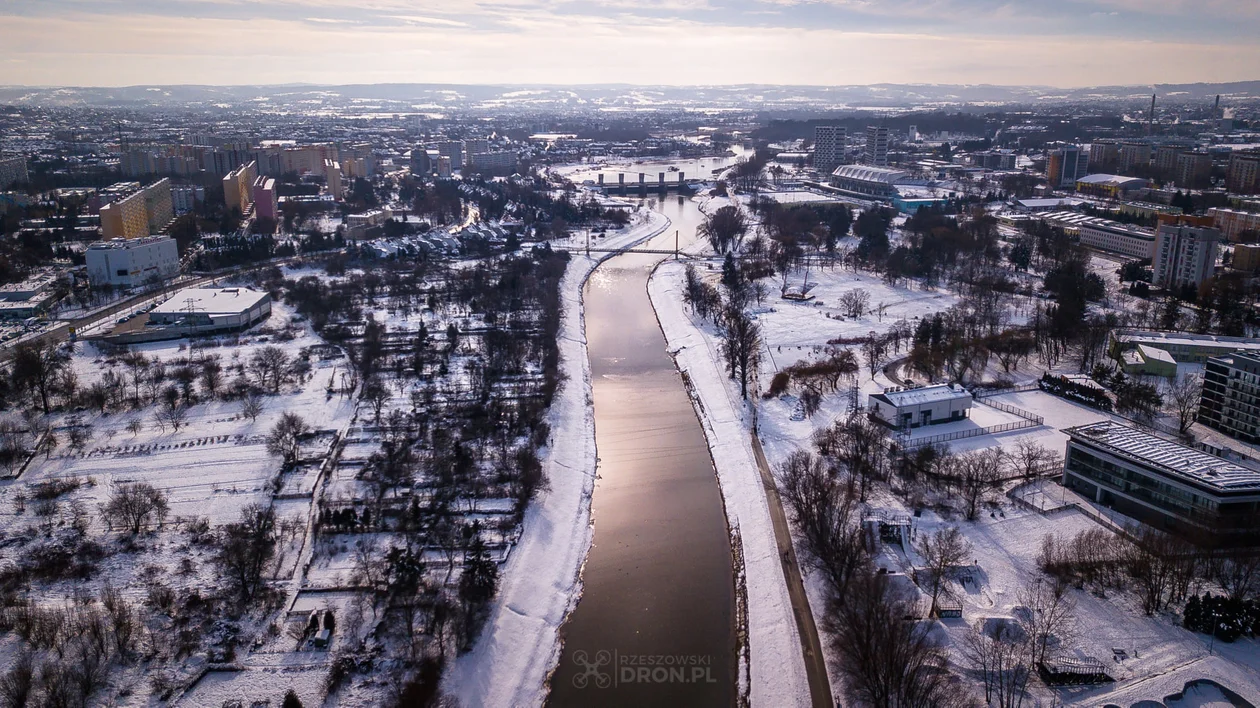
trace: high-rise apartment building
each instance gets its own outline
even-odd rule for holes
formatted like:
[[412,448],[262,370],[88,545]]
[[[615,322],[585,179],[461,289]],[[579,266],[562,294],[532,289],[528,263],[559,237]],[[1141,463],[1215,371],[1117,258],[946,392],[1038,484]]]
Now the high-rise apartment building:
[[275,221],[279,220],[278,207],[278,199],[276,189],[276,182],[274,178],[261,176],[256,178],[252,185],[252,198],[257,218]]
[[174,213],[178,216],[195,210],[198,203],[204,202],[205,198],[204,188],[200,186],[184,185],[170,188]]
[[1128,175],[1147,170],[1150,166],[1152,155],[1151,145],[1144,143],[1125,143],[1119,148],[1119,173]]
[[828,174],[844,163],[847,139],[847,130],[844,126],[818,125],[814,131],[814,167],[820,172]]
[[167,226],[174,217],[174,213],[169,179],[164,178],[146,187],[140,188],[128,195],[103,206],[100,210],[100,217],[102,232],[105,239],[130,239],[139,238],[158,233]]
[[1172,176],[1174,182],[1179,189],[1201,189],[1209,186],[1212,168],[1212,158],[1209,153],[1186,151],[1178,154]]
[[248,162],[231,171],[223,178],[224,196],[225,205],[229,210],[236,209],[243,215],[247,213],[252,202],[252,187],[257,177],[257,168],[255,162]]
[[1078,179],[1088,176],[1089,153],[1078,146],[1070,145],[1050,151],[1048,156],[1047,167],[1047,178],[1052,187],[1074,187]]
[[1153,165],[1156,175],[1162,179],[1172,179],[1176,170],[1179,156],[1192,148],[1189,144],[1176,142],[1155,145],[1154,152]]
[[15,183],[25,183],[29,182],[29,177],[26,159],[24,156],[14,156],[6,158],[0,158],[0,190],[6,189],[11,185]]
[[1090,144],[1089,166],[1096,172],[1113,172],[1117,169],[1119,160],[1119,145],[1111,141],[1098,141]]
[[1156,234],[1156,240],[1153,258],[1153,284],[1170,289],[1180,288],[1188,285],[1196,287],[1213,275],[1222,236],[1219,230],[1210,226],[1211,220],[1207,218],[1183,217],[1174,219],[1162,219]]
[[461,170],[463,166],[463,158],[464,144],[460,141],[448,141],[439,143],[438,148],[439,156],[447,158],[450,163],[450,169],[453,171]]
[[410,158],[410,165],[411,173],[417,176],[430,174],[433,170],[432,161],[426,149],[423,145],[418,145],[413,148]]
[[1226,183],[1228,191],[1240,194],[1255,194],[1260,192],[1260,151],[1236,151],[1231,154],[1227,170]]
[[344,196],[342,185],[342,174],[339,162],[329,159],[324,161],[323,170],[326,181],[327,191],[337,200],[341,200]]
[[1205,365],[1203,386],[1197,420],[1206,426],[1248,443],[1260,442],[1260,356],[1253,352],[1240,351],[1230,354],[1209,358]]
[[889,128],[882,126],[868,126],[866,132],[866,141],[863,156],[863,163],[870,166],[883,167],[888,166]]

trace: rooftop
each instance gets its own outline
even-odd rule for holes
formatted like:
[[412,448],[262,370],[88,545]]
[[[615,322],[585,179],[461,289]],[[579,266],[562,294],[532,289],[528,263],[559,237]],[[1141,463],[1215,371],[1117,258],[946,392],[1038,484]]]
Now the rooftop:
[[100,241],[92,243],[87,247],[91,250],[125,249],[143,245],[147,245],[162,241],[168,241],[172,239],[169,236],[158,235],[129,239],[118,238],[105,241]]
[[920,405],[960,399],[971,399],[973,395],[961,387],[950,384],[942,384],[913,389],[892,390],[879,394],[875,394],[873,397],[883,400],[897,407],[912,405]]
[[1108,450],[1131,458],[1143,464],[1158,469],[1171,477],[1179,478],[1225,492],[1260,491],[1260,471],[1239,465],[1198,450],[1175,443],[1137,429],[1109,421],[1101,421],[1092,424],[1070,428],[1063,431],[1074,439],[1081,439]]
[[245,288],[231,288],[213,289],[191,288],[179,292],[153,310],[156,314],[187,314],[192,313],[216,316],[238,314],[253,307],[269,295],[265,293]]
[[908,173],[900,170],[859,165],[844,165],[833,171],[833,176],[848,179],[889,184],[894,184],[898,181],[907,177]]
[[1140,178],[1117,175],[1105,174],[1094,174],[1077,179],[1078,183],[1120,186],[1131,185],[1135,183],[1147,184],[1148,180]]
[[1139,344],[1144,343],[1156,345],[1234,347],[1240,350],[1260,350],[1260,339],[1243,337],[1232,337],[1212,335],[1205,335],[1176,332],[1167,332],[1132,330],[1117,330],[1113,335],[1118,342],[1129,344]]

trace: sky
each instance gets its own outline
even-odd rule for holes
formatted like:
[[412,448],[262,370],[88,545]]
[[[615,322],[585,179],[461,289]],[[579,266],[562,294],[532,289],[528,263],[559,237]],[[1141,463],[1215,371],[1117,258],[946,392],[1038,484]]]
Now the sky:
[[1260,0],[0,0],[0,85],[105,86],[160,84],[252,85],[282,83],[671,84],[678,85],[759,83],[809,85],[923,83],[1079,86],[1260,80]]

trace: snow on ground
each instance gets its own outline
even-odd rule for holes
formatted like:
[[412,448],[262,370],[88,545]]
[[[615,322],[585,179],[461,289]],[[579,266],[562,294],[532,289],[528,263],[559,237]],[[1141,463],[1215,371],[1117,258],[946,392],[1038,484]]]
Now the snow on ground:
[[[747,440],[750,420],[721,368],[716,332],[684,311],[682,301],[683,266],[666,262],[656,273],[648,287],[671,348],[695,387],[731,517],[741,522],[748,564],[754,702],[766,703],[765,674],[772,674],[773,705],[808,699],[799,647],[795,642],[795,623],[785,615],[769,635],[794,656],[786,669],[779,661],[766,665],[766,632],[767,611],[780,609],[767,585],[786,593],[775,558],[757,557],[749,551],[761,533],[772,541],[769,520],[755,524],[766,505]],[[1207,677],[1245,695],[1260,695],[1260,644],[1250,639],[1214,648],[1216,657],[1209,656],[1205,637],[1180,629],[1176,615],[1145,617],[1135,599],[1123,592],[1102,597],[1083,591],[1072,591],[1079,605],[1077,652],[1105,660],[1118,682],[1101,687],[1043,692],[1036,698],[1047,705],[1054,700],[1071,705],[1097,705],[1113,702],[1127,706],[1139,700],[1161,700],[1181,690],[1187,681]],[[1034,506],[1062,507],[1065,502],[1078,504],[1046,515],[1005,504],[990,517],[987,509],[976,522],[960,523],[973,546],[978,582],[954,588],[964,605],[964,619],[942,623],[955,643],[978,618],[1012,616],[1021,584],[1040,576],[1035,561],[1044,538],[1051,533],[1068,536],[1082,530],[1126,521],[1049,481],[1022,495]],[[816,358],[826,340],[884,331],[899,318],[911,320],[948,308],[956,299],[947,291],[922,291],[890,287],[874,277],[840,271],[810,275],[815,300],[804,304],[774,299],[755,313],[768,346],[760,381],[801,359]],[[1036,390],[997,395],[991,399],[1043,416],[1042,426],[950,442],[956,452],[998,446],[1008,449],[1029,438],[1062,455],[1068,438],[1060,429],[1107,419],[1125,420]],[[851,409],[853,390],[830,394],[812,419],[797,414],[797,399],[790,395],[758,402],[758,425],[767,456],[773,466],[797,449],[810,449],[812,434]],[[873,304],[889,303],[882,322],[874,315],[851,321],[829,306],[848,289],[866,288]],[[969,420],[914,431],[917,437],[1015,421],[1015,417],[977,402]],[[894,548],[879,555],[879,563],[894,570],[912,570],[918,554]],[[805,575],[811,608],[821,627],[825,595],[821,577]],[[872,513],[910,516],[910,511],[890,494],[881,493],[871,499]],[[872,378],[864,365],[857,388],[860,403],[888,383],[879,372]],[[917,533],[927,533],[959,519],[942,519],[929,510],[914,520]],[[1012,376],[1021,381],[1037,378],[1030,364]],[[1128,658],[1112,664],[1112,648],[1125,648]],[[748,511],[751,500],[760,508]]]
[[[484,629],[473,650],[455,660],[445,679],[445,689],[467,706],[538,706],[546,700],[545,680],[560,658],[559,628],[580,595],[580,569],[591,543],[590,500],[594,483],[596,456],[590,373],[583,322],[583,286],[591,271],[610,254],[588,257],[575,251],[561,286],[564,311],[559,340],[561,366],[568,379],[558,393],[548,414],[553,436],[543,461],[550,487],[526,511],[520,542],[512,551],[502,571],[500,589]],[[602,247],[628,247],[663,233],[672,223],[666,216],[644,209],[629,228],[601,240]]]
[[752,704],[756,706],[808,705],[810,697],[798,631],[781,565],[765,492],[751,445],[749,411],[720,368],[721,359],[716,342],[696,329],[684,308],[682,296],[683,267],[677,262],[664,262],[649,280],[649,294],[677,366],[689,376],[718,475],[728,516],[741,533],[747,581]]

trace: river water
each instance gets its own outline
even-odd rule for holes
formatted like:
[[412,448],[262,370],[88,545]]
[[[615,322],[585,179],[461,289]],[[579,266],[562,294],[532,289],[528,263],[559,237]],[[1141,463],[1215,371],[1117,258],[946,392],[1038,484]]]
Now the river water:
[[[721,496],[706,441],[681,378],[671,358],[646,292],[647,277],[660,256],[627,254],[608,260],[592,274],[585,293],[585,322],[592,373],[599,475],[592,500],[593,544],[583,570],[583,596],[562,629],[563,653],[550,685],[549,706],[731,706],[736,698],[736,649],[731,551]],[[674,225],[646,246],[673,249],[676,230],[683,246],[691,242],[703,217],[695,204],[685,197],[667,195],[642,202],[670,217]]]

